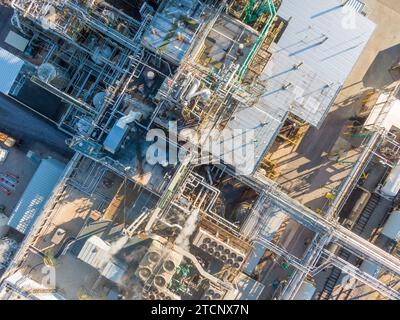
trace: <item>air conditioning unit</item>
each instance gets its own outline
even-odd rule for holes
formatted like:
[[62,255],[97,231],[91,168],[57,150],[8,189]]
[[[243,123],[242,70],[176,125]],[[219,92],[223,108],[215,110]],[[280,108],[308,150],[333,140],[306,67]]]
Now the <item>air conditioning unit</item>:
[[166,288],[167,287],[176,271],[177,266],[178,267],[182,260],[182,256],[180,254],[173,252],[175,251],[170,251],[167,256],[166,256],[162,262],[162,264],[161,268],[159,268],[158,272],[154,279],[154,284],[157,288],[162,289]]
[[154,272],[155,267],[159,264],[162,258],[161,253],[163,249],[163,247],[160,243],[153,241],[151,245],[148,250],[148,251],[139,264],[139,266],[135,273],[136,276],[144,282],[147,281]]
[[155,287],[152,287],[150,290],[142,293],[142,297],[147,300],[181,300],[181,297],[167,290],[161,290]]
[[[152,285],[160,289],[166,288],[176,271],[176,269],[182,261],[182,255],[179,254],[171,250],[166,251],[163,245],[157,241],[153,241],[146,254],[141,261],[138,268],[135,273],[138,278],[144,282],[147,282],[148,280],[152,281]],[[154,276],[154,279],[149,279]]]
[[225,264],[228,264],[234,268],[239,269],[243,263],[245,259],[245,254],[225,243],[213,235],[212,235],[203,229],[200,228],[198,233],[194,239],[193,244],[216,259],[221,261]]

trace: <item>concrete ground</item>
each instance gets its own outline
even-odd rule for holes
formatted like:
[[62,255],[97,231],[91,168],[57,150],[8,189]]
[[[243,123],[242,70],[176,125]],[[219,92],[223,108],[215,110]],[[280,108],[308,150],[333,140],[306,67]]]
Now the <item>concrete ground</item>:
[[[361,150],[357,148],[360,144],[360,139],[351,139],[349,135],[344,133],[350,123],[349,118],[355,115],[365,101],[367,94],[372,89],[382,89],[392,85],[395,81],[400,79],[400,75],[389,71],[394,62],[400,57],[400,34],[399,30],[400,12],[400,7],[397,0],[365,0],[366,7],[365,11],[368,18],[377,24],[376,30],[358,61],[354,67],[327,118],[320,129],[311,128],[297,149],[290,147],[281,148],[268,156],[275,162],[280,176],[277,180],[281,187],[293,197],[314,210],[325,209],[327,204],[326,193],[337,188],[351,170],[354,162],[358,157]],[[333,147],[337,148],[340,143],[342,152],[336,160],[329,157],[333,152]]]
[[24,152],[22,152],[16,148],[6,148],[9,152],[8,156],[5,162],[0,165],[0,174],[9,172],[15,175],[19,176],[19,181],[14,190],[9,195],[4,192],[0,190],[0,205],[5,205],[5,215],[10,216],[14,208],[18,202],[23,193],[36,170],[39,163],[32,160],[28,158]]

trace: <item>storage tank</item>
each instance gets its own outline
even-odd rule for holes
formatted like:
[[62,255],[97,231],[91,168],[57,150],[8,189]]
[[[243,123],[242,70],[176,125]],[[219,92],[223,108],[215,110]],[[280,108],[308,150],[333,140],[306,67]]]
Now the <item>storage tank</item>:
[[3,237],[7,233],[9,229],[8,224],[9,219],[5,214],[1,213],[0,214],[0,237]]
[[400,161],[398,161],[392,169],[388,177],[387,177],[383,186],[381,189],[381,193],[385,196],[392,198],[396,196],[400,190]]
[[395,241],[400,241],[400,211],[393,211],[390,215],[383,228],[381,232],[382,235],[386,236],[386,237]]
[[309,280],[305,280],[298,291],[293,300],[311,300],[314,295],[316,290],[316,286]]

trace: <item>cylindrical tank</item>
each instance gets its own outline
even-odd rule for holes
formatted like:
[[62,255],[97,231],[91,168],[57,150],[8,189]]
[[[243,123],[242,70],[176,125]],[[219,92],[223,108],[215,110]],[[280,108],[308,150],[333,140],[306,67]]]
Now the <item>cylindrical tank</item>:
[[302,284],[294,298],[294,300],[311,300],[316,290],[316,286],[309,280],[305,280]]
[[154,251],[147,253],[147,258],[150,263],[158,263],[161,258],[160,254]]
[[400,241],[400,211],[393,211],[390,215],[385,224],[381,232],[382,235],[386,236],[386,237],[395,241]]
[[382,188],[381,189],[381,193],[385,196],[392,198],[397,196],[397,195],[400,190],[400,161],[398,161],[392,169],[385,182]]

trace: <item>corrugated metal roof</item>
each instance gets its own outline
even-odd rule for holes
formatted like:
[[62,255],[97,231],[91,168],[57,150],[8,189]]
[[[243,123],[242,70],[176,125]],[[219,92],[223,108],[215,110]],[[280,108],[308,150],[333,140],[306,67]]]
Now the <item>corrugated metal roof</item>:
[[64,164],[54,159],[43,159],[23,194],[13,212],[8,225],[13,228],[24,234],[28,233],[45,205],[62,174],[65,168]]
[[394,240],[395,241],[399,241],[400,239],[400,211],[395,211],[390,214],[390,215],[383,228],[381,233],[390,239]]
[[[288,21],[288,25],[278,43],[271,48],[272,58],[266,70],[265,79],[271,79],[267,83],[267,93],[271,97],[268,100],[270,105],[286,106],[289,110],[314,126],[320,125],[337,91],[345,81],[375,29],[375,24],[362,15],[353,10],[349,10],[349,6],[343,6],[341,0],[326,0],[322,1],[308,0],[284,0],[278,12],[280,17]],[[282,86],[290,83],[292,85],[286,90],[282,90]],[[297,68],[293,67],[302,64]]]
[[350,8],[359,13],[361,13],[364,8],[365,4],[361,1],[357,0],[348,0],[345,5],[346,6]]
[[108,262],[104,268],[101,273],[101,275],[113,282],[117,284],[122,284],[123,282],[123,277],[125,273],[126,269],[122,264],[118,263],[115,261],[108,261]]
[[308,0],[301,1],[295,0],[284,0],[277,15],[289,22],[278,43],[273,44],[270,49],[272,56],[260,78],[265,81],[266,91],[255,106],[248,107],[248,111],[238,110],[228,125],[231,129],[250,128],[255,130],[255,158],[250,155],[246,155],[248,163],[254,164],[254,170],[275,139],[289,112],[294,114],[314,126],[320,126],[327,114],[338,93],[375,29],[375,24],[353,9],[344,8],[341,0],[326,0],[322,1]]
[[26,275],[24,275],[20,269],[17,272],[6,278],[4,282],[10,286],[16,291],[22,293],[26,297],[33,299],[42,300],[65,300],[65,298],[60,294],[56,292],[51,292],[52,288],[49,288],[31,279]]
[[0,93],[8,94],[20,71],[24,63],[23,60],[15,56],[6,50],[0,47],[0,68],[1,72],[0,83]]

